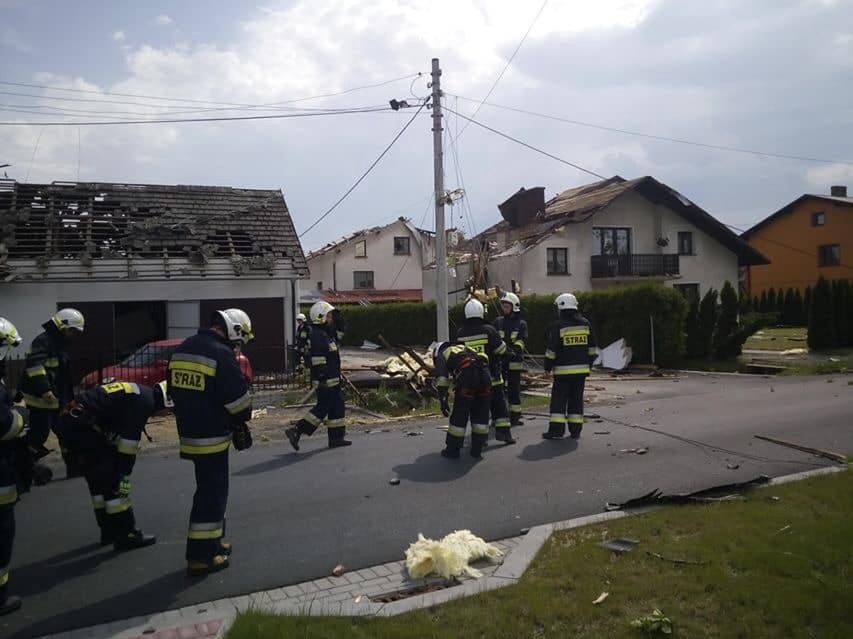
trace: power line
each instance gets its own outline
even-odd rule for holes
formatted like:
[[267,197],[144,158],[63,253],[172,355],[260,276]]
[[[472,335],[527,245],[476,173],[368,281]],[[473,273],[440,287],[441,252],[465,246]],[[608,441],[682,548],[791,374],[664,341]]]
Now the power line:
[[[805,156],[768,152],[736,147],[714,144],[635,131],[541,113],[519,108],[484,101],[481,103],[496,108],[576,125],[591,128],[628,135],[717,150],[781,159],[847,165],[853,166],[853,162],[849,161],[825,159]],[[472,102],[480,102],[475,99],[448,93],[460,99]]]
[[[47,90],[71,92],[76,93],[136,98],[154,100],[223,106],[247,107],[251,108],[259,106],[273,106],[342,95],[361,90],[381,87],[399,81],[421,76],[421,72],[413,73],[380,82],[346,89],[336,92],[315,95],[262,105],[213,101],[188,98],[180,98],[139,94],[112,92],[70,88],[6,81],[0,80],[0,85],[14,86]],[[63,98],[47,96],[33,96],[59,100]],[[169,108],[165,105],[142,105],[152,107]]]
[[[549,0],[545,0],[534,17],[527,30],[520,41],[484,98],[480,102],[471,116],[472,121],[479,112],[482,106],[491,95],[518,53],[547,5]],[[459,134],[461,137],[470,122],[466,122]]]
[[608,179],[602,175],[545,151],[516,138],[459,113],[444,105],[445,110],[446,110],[476,125],[543,155],[581,171],[601,179]]
[[[456,128],[457,134],[455,138],[451,135],[448,136],[452,152],[454,162],[454,166],[457,182],[464,192],[464,196],[462,200],[463,212],[467,213],[467,218],[470,228],[472,237],[477,235],[476,227],[470,205],[469,193],[466,187],[462,173],[461,164],[459,160],[457,141],[462,132],[458,132],[458,115],[456,118]],[[448,118],[448,130],[450,127],[450,122]]]
[[112,125],[159,124],[236,121],[281,119],[353,114],[358,113],[367,113],[390,112],[390,107],[368,109],[358,108],[327,112],[317,112],[240,116],[221,116],[206,118],[145,119],[141,120],[84,121],[46,122],[0,122],[0,126],[89,126]]
[[[755,239],[757,240],[764,241],[802,254],[812,258],[819,259],[818,253],[813,253],[806,250],[765,237],[760,237]],[[747,231],[729,224],[724,224],[729,228],[741,234],[745,233]],[[832,266],[853,270],[853,266],[840,263]]]
[[379,155],[352,185],[337,201],[303,232],[299,234],[300,238],[308,233],[339,206],[357,187],[367,176],[382,159],[414,121],[426,105],[428,100],[424,100],[420,105],[414,114],[395,136]]

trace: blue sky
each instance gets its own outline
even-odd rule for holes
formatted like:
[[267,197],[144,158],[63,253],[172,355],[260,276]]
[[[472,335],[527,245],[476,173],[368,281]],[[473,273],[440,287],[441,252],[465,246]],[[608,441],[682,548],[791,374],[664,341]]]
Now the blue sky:
[[[483,98],[538,10],[539,3],[468,0],[292,0],[288,2],[125,2],[0,0],[0,80],[58,87],[247,104],[263,104],[341,90],[428,70],[430,57],[440,56],[448,107],[471,114],[477,105],[454,97]],[[718,144],[852,162],[853,113],[853,0],[551,0],[491,98],[494,103],[615,127]],[[166,113],[177,103],[2,86],[4,92],[32,93],[35,97],[0,95],[0,103],[55,113],[51,116],[2,111],[0,120],[31,123],[27,126],[0,126],[0,164],[10,162],[9,177],[42,181],[77,179],[101,181],[216,184],[282,188],[299,229],[304,229],[338,198],[399,130],[412,112],[366,114],[273,121],[95,127],[41,127],[38,122],[86,118],[46,107],[99,111],[119,117],[126,112]],[[845,163],[792,162],[671,144],[532,117],[487,106],[481,108],[477,119],[603,175],[651,175],[671,185],[727,223],[745,227],[805,192],[827,192],[832,183],[853,185],[853,167]],[[594,179],[472,126],[458,142],[458,167],[450,149],[445,166],[449,189],[464,179],[472,220],[455,209],[450,220],[469,234],[497,221],[496,205],[521,186],[545,186],[547,195]],[[349,231],[404,215],[431,227],[428,204],[432,181],[430,121],[419,117],[384,160],[330,218],[302,239],[308,250]],[[426,80],[407,81],[300,104],[317,108],[377,105],[426,93]]]

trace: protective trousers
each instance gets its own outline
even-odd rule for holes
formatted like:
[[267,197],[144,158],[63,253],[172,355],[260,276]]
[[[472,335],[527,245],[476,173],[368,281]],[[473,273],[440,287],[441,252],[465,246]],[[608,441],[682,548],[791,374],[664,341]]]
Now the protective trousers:
[[583,398],[586,375],[562,375],[554,377],[551,395],[550,408],[549,433],[559,436],[564,436],[568,424],[571,435],[577,437],[580,433],[584,422],[583,411]]
[[493,389],[489,382],[489,376],[474,368],[462,371],[457,380],[453,406],[446,438],[446,446],[450,449],[462,449],[467,426],[470,419],[472,429],[471,442],[471,450],[474,454],[480,452],[488,439],[490,402]]
[[506,389],[508,398],[510,422],[511,426],[516,426],[521,425],[521,417],[522,413],[521,400],[521,370],[507,370],[505,374]]
[[491,389],[490,408],[491,420],[495,427],[496,432],[501,429],[509,429],[511,425],[509,415],[503,381],[492,385]]
[[223,554],[222,543],[225,527],[225,521],[229,484],[229,453],[227,449],[216,453],[195,455],[191,458],[195,468],[196,490],[191,511],[186,550],[186,560],[191,561],[210,562],[214,556]]
[[296,424],[300,434],[312,435],[323,422],[327,420],[328,439],[330,444],[334,441],[343,440],[345,435],[344,419],[345,415],[345,404],[342,390],[339,384],[328,388],[322,383],[317,390],[317,398],[315,406]]
[[74,461],[82,471],[90,492],[96,520],[101,531],[101,539],[103,543],[108,543],[135,531],[136,525],[130,497],[120,495],[118,490],[121,479],[116,470],[116,450],[105,442],[99,446],[81,453],[69,451],[69,458]]
[[9,579],[9,573],[15,529],[14,507],[17,500],[17,492],[16,479],[13,456],[2,449],[4,445],[0,444],[0,605],[4,602],[7,596],[7,586]]
[[54,430],[59,411],[52,409],[47,409],[31,407],[29,417],[29,429],[30,427],[29,442],[36,447],[43,445],[52,431]]

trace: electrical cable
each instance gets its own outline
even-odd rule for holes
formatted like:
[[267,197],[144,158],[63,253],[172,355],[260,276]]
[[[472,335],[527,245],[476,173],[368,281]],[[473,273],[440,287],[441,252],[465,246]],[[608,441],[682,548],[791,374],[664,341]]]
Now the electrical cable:
[[[781,247],[786,248],[792,251],[797,252],[812,258],[819,259],[818,254],[809,252],[809,251],[768,238],[762,236],[759,240],[778,245]],[[853,266],[843,264],[839,262],[839,264],[835,264],[830,266],[844,268],[849,270],[853,270]],[[741,234],[745,232],[744,230],[728,224],[724,224],[729,228]]]
[[445,106],[444,109],[461,117],[476,125],[543,155],[581,171],[601,179],[607,179],[605,176],[566,160],[536,147],[516,138],[459,113]]
[[353,184],[337,201],[303,232],[299,234],[300,238],[308,233],[339,206],[357,187],[390,150],[397,141],[415,120],[427,104],[426,99],[420,105],[414,114],[404,126],[398,132],[391,141],[374,161],[370,165]]
[[[545,114],[519,108],[502,105],[484,101],[483,104],[496,108],[576,125],[591,128],[634,136],[705,148],[780,159],[847,165],[853,166],[852,161],[835,160],[761,151],[737,147],[733,147],[659,135],[640,132]],[[448,93],[448,94],[463,100],[473,102],[479,102],[475,99]]]

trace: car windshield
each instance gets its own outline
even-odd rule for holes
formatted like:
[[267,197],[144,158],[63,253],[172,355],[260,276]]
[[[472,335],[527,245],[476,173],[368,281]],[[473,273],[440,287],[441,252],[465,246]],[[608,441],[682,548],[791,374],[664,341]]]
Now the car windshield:
[[160,360],[168,360],[175,347],[171,346],[156,346],[151,344],[147,344],[136,351],[120,363],[121,366],[134,367],[148,366]]

